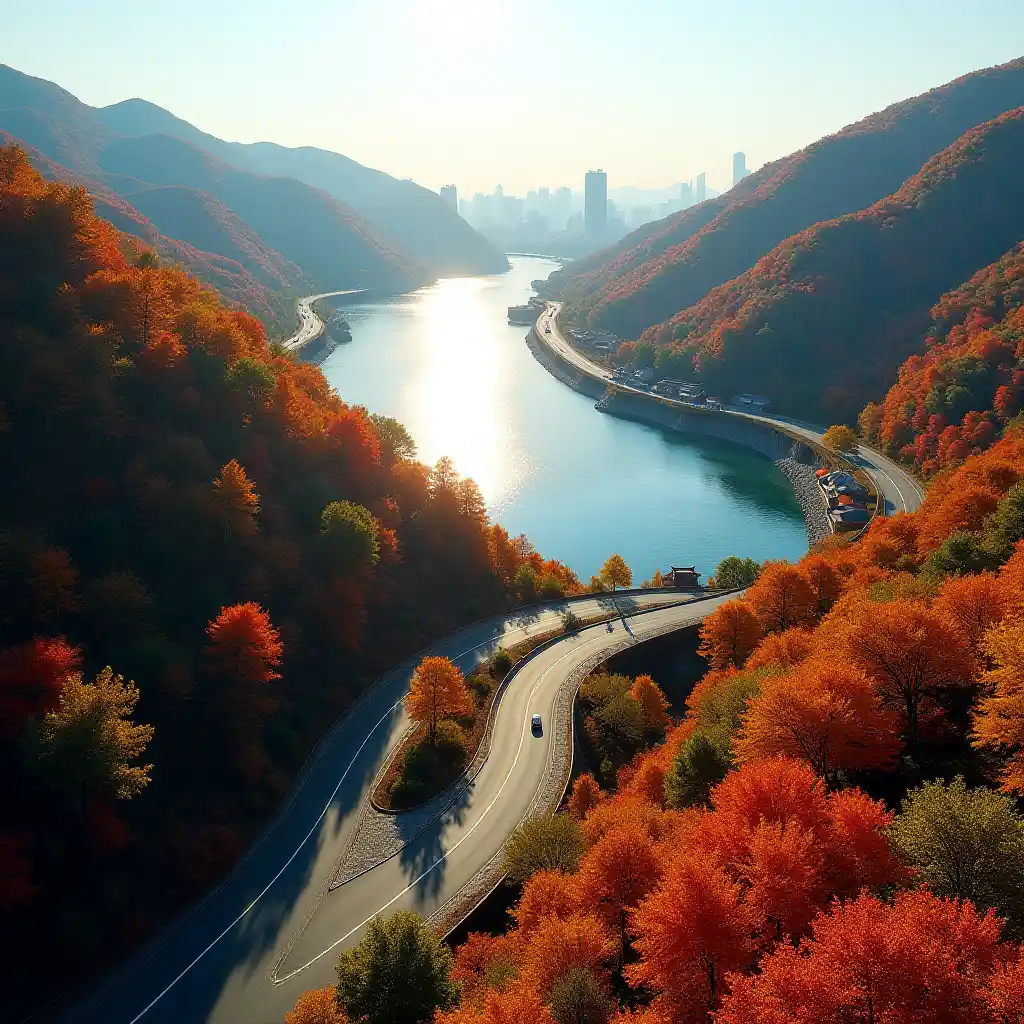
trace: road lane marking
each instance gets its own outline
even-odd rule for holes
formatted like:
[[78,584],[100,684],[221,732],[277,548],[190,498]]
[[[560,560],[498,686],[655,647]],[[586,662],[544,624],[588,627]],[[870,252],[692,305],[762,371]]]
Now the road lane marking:
[[[414,880],[373,913],[307,962],[289,973],[273,980],[275,986],[283,984],[300,974],[328,954],[413,889],[462,845],[468,839],[484,820],[506,788],[520,759],[524,742],[527,734],[527,723],[528,719],[524,718],[523,727],[516,755],[504,780],[492,799],[477,820],[459,840]],[[561,662],[579,652],[579,648],[565,654],[544,671],[531,691],[527,701],[528,708],[532,703],[537,690],[545,679]],[[680,606],[669,605],[665,610]],[[596,638],[602,638],[599,632]]]
[[[136,1024],[172,989],[230,932],[241,922],[276,883],[295,860],[301,850],[319,828],[332,803],[360,754],[380,725],[389,718],[405,699],[404,695],[386,712],[367,734],[350,761],[313,825],[275,875],[242,912],[232,921],[170,982],[128,1023]],[[493,643],[496,638],[491,638],[467,649],[454,656],[453,660],[457,661],[474,651]],[[499,640],[516,633],[529,633],[529,626],[520,626],[503,632]],[[539,625],[546,617],[559,615],[554,611],[541,613],[535,625]],[[669,604],[666,608],[679,607]]]

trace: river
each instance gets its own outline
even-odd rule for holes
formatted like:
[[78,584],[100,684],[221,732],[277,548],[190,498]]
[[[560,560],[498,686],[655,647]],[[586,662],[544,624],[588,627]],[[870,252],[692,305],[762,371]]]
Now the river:
[[507,326],[506,308],[531,296],[530,281],[547,276],[557,265],[542,258],[514,257],[509,274],[443,280],[411,294],[344,306],[354,340],[337,348],[322,365],[328,379],[346,401],[400,419],[416,440],[421,460],[431,463],[446,454],[481,487],[491,516],[512,534],[526,533],[539,552],[567,563],[586,583],[610,553],[620,552],[632,569],[637,583],[660,567],[695,564],[706,577],[725,555],[796,559],[806,551],[807,539],[801,512],[788,482],[768,460],[746,449],[700,437],[684,437],[598,413],[592,400],[558,383],[535,361],[523,339],[528,328]]

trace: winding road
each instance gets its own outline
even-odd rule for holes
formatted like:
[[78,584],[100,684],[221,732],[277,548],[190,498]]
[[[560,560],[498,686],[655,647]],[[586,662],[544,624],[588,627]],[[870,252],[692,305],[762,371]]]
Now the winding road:
[[[924,493],[919,483],[895,462],[871,448],[859,445],[855,459],[874,479],[877,489],[885,499],[887,514],[897,511],[915,511],[923,501]],[[592,361],[568,343],[560,331],[556,320],[563,303],[549,302],[538,318],[536,329],[539,339],[582,373],[611,385],[614,379],[614,372]],[[785,417],[757,415],[732,409],[723,409],[717,414],[735,416],[763,423],[782,430],[798,439],[821,443],[824,431],[821,427]],[[647,390],[640,388],[632,388],[620,381],[615,381],[617,387],[647,395]]]
[[[311,757],[274,822],[217,890],[142,950],[63,1018],[81,1024],[278,1024],[303,990],[332,983],[336,953],[358,942],[367,923],[378,914],[409,908],[429,917],[467,887],[501,849],[508,834],[532,809],[564,732],[549,727],[560,703],[559,692],[574,673],[631,643],[696,624],[733,594],[692,597],[677,591],[632,591],[583,597],[527,609],[471,625],[438,642],[382,677],[328,734]],[[556,629],[567,606],[582,618],[612,610],[618,614],[610,630],[603,622],[558,639],[521,664],[498,705],[490,754],[470,788],[423,831],[410,825],[402,851],[341,885],[332,884],[356,837],[358,825],[375,778],[409,726],[402,704],[414,666],[426,653],[450,657],[466,672],[495,650]],[[913,510],[923,498],[918,483],[879,453],[864,449],[858,455],[892,508]],[[555,319],[560,305],[552,303],[538,320],[537,333],[583,372],[610,381],[611,373],[586,359],[561,338]],[[331,292],[299,299],[300,329],[285,345],[293,349],[318,336],[324,325],[311,308],[316,299],[352,292]],[[811,425],[751,415],[798,437],[820,441],[821,431]],[[530,716],[540,712],[546,727],[539,737],[530,732]]]
[[[358,941],[366,924],[374,915],[407,908],[429,917],[458,893],[501,848],[508,834],[529,812],[561,734],[550,728],[559,690],[573,670],[650,632],[667,632],[695,624],[732,594],[694,598],[679,591],[634,591],[574,598],[556,605],[539,606],[464,628],[385,675],[326,737],[268,832],[230,876],[201,906],[142,951],[64,1018],[94,1024],[201,1024],[278,1024],[303,990],[331,983],[336,953]],[[619,612],[610,631],[603,622],[555,641],[526,662],[511,681],[499,704],[489,756],[469,791],[397,855],[340,886],[331,887],[339,863],[348,849],[375,776],[408,726],[401,704],[414,666],[425,653],[449,656],[466,672],[495,649],[557,629],[566,606],[583,618],[611,610]],[[530,716],[540,712],[546,725],[541,737],[530,733]]]
[[297,332],[282,343],[285,350],[294,351],[320,336],[324,328],[324,323],[312,308],[316,301],[324,298],[358,294],[365,289],[350,289],[305,296],[297,300],[297,313],[300,322],[300,326]]

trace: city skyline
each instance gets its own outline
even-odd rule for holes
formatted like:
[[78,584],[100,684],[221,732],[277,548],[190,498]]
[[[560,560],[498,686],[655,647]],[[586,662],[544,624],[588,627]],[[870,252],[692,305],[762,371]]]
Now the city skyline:
[[[731,154],[743,148],[750,168],[781,157],[892,103],[973,70],[1011,60],[1024,34],[1024,6],[1010,0],[988,0],[984,18],[965,17],[962,5],[946,0],[865,1],[855,11],[802,0],[782,0],[768,8],[743,0],[725,0],[712,11],[667,0],[640,0],[626,11],[607,0],[565,0],[553,6],[530,0],[504,5],[491,0],[393,0],[389,2],[300,0],[287,10],[266,0],[182,1],[173,8],[140,8],[129,0],[97,0],[87,7],[65,0],[46,5],[7,5],[0,60],[32,75],[59,82],[89,104],[105,105],[136,96],[146,98],[222,139],[323,147],[437,191],[449,181],[469,195],[500,182],[519,195],[539,181],[576,181],[588,167],[604,166],[612,179],[645,188],[678,178],[680,168],[703,169],[709,184],[727,188],[732,179]],[[554,43],[572,39],[573,58],[556,60],[545,50],[542,75],[527,72],[524,63],[534,28]],[[550,124],[572,126],[572,131],[547,130],[544,146],[531,148],[538,117],[557,98]],[[728,37],[728,59],[701,39]],[[625,90],[613,70],[626,66],[636,70]],[[318,61],[310,51],[310,25],[316,25]],[[339,59],[344,73],[324,73]]]

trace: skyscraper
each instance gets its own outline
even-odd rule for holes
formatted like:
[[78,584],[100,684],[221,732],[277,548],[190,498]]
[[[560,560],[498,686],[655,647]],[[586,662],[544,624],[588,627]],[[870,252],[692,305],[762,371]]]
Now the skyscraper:
[[600,235],[605,231],[607,224],[607,174],[601,169],[594,171],[587,171],[585,178],[585,192],[584,215],[585,232],[589,235]]
[[680,186],[680,203],[682,210],[690,207],[693,203],[693,191],[689,182],[683,182]]
[[695,198],[695,203],[700,203],[706,200],[707,196],[706,177],[705,172],[701,172],[697,177],[696,181]]
[[745,153],[741,152],[736,152],[733,156],[733,186],[737,184],[749,173],[746,167],[746,160]]
[[449,184],[441,187],[440,192],[440,197],[457,213],[459,208],[458,203],[457,189],[454,184]]

